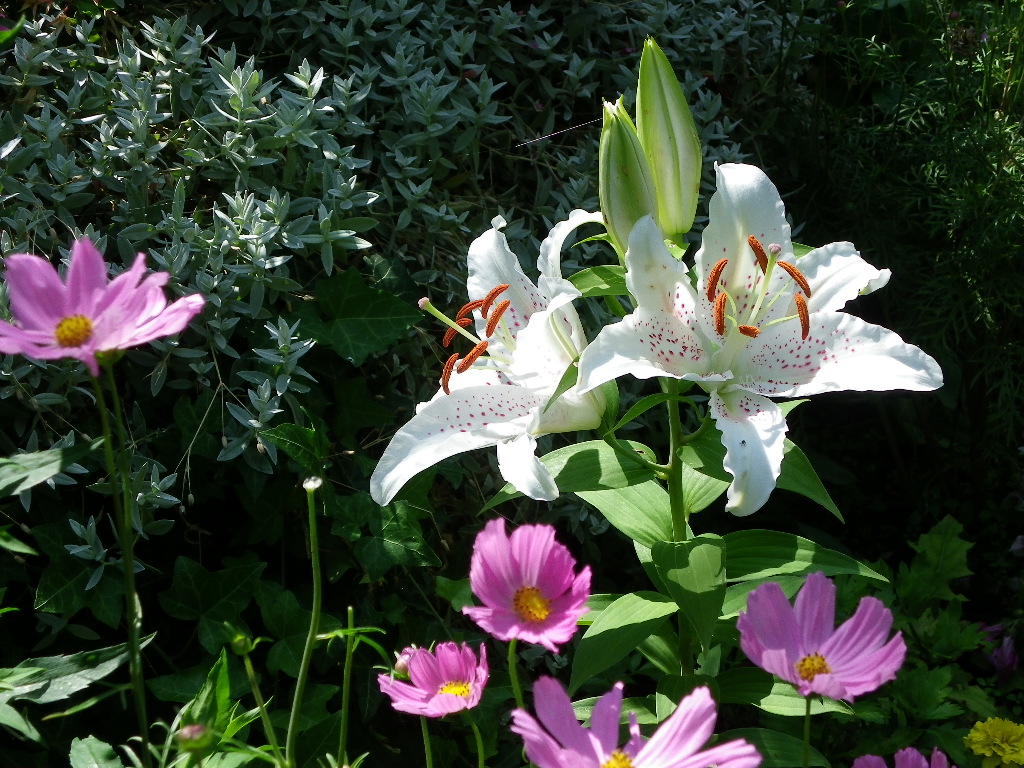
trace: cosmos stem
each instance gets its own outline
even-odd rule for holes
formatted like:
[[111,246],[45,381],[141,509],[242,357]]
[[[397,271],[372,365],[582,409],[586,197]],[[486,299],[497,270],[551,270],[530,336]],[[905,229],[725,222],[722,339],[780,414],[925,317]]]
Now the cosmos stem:
[[425,758],[425,764],[426,768],[433,768],[432,753],[428,728],[427,719],[425,716],[420,716],[421,728],[424,746]]
[[485,768],[485,764],[484,747],[481,733],[473,718],[467,711],[465,715],[470,725],[474,735],[478,759],[477,764],[478,768]]
[[811,712],[811,697],[809,694],[805,699],[806,703],[805,712],[805,717],[803,733],[803,757],[802,764],[803,768],[809,768],[810,762],[810,734]]
[[307,498],[308,524],[308,538],[312,575],[312,601],[310,623],[300,664],[288,727],[285,753],[288,766],[294,768],[297,764],[295,753],[296,749],[302,701],[308,677],[313,652],[319,628],[322,600],[322,590],[315,499],[315,487],[306,482],[305,487]]
[[509,641],[508,660],[508,665],[510,680],[512,687],[517,708],[525,710],[524,700],[521,687],[518,676],[517,663],[517,642],[518,638],[514,637]]
[[115,417],[117,432],[117,457],[115,458],[112,433],[102,386],[96,377],[91,378],[100,414],[105,460],[112,488],[117,534],[121,548],[121,559],[124,585],[131,685],[141,741],[140,753],[143,768],[150,766],[150,747],[146,706],[146,695],[141,655],[141,607],[136,590],[134,547],[135,537],[132,522],[132,508],[128,459],[120,401],[111,365],[104,365]]

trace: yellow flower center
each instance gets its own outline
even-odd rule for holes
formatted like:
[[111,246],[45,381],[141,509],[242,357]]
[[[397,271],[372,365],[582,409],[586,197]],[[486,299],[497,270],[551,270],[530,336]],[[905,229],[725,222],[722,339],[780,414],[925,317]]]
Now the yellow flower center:
[[824,657],[817,653],[813,653],[803,658],[794,665],[800,678],[808,682],[813,681],[814,677],[819,674],[828,674],[832,671]]
[[468,698],[471,692],[471,687],[469,683],[461,681],[450,681],[443,684],[437,693],[443,693],[452,694],[466,698]]
[[614,750],[608,760],[600,768],[633,768],[633,764],[630,758],[625,754],[619,750]]
[[530,586],[525,586],[516,591],[513,600],[514,610],[527,622],[540,622],[545,620],[551,612],[550,601],[544,597],[536,587]]
[[59,321],[55,330],[55,338],[60,347],[78,347],[90,340],[93,334],[93,328],[92,321],[87,317],[81,314],[68,316]]

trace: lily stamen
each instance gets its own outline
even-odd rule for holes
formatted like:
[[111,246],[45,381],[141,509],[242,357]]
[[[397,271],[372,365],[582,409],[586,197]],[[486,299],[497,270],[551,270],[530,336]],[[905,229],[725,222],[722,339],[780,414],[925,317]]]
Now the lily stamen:
[[794,296],[794,300],[799,318],[801,327],[801,337],[804,341],[808,338],[810,329],[809,316],[809,312],[806,300],[803,294],[798,293]]
[[483,300],[477,300],[473,301],[470,301],[461,308],[455,318],[456,322],[468,317],[471,313],[477,309],[479,309],[483,306],[484,302]]
[[728,294],[722,291],[715,299],[713,312],[715,329],[719,336],[725,336],[725,322],[726,318],[725,313],[726,305],[728,298]]
[[492,289],[485,297],[482,301],[480,309],[482,316],[486,319],[493,303],[495,302],[499,295],[509,288],[509,284],[500,284]]
[[707,296],[709,301],[715,302],[718,289],[718,284],[722,273],[728,263],[728,259],[721,259],[713,267],[709,275],[707,287]]
[[[447,328],[442,341],[442,346],[445,348],[449,347],[455,336],[458,331],[455,327]],[[456,322],[460,327],[465,328],[472,324],[472,320],[467,317],[456,318]]]
[[809,284],[805,276],[793,265],[787,262],[781,260],[776,262],[776,265],[786,271],[799,286],[805,295],[810,298],[811,292]]
[[754,235],[749,235],[747,241],[749,246],[753,251],[758,264],[763,274],[767,273],[768,265],[768,257],[763,247],[759,241]]
[[506,299],[502,301],[495,307],[493,312],[488,319],[487,325],[485,329],[485,337],[491,337],[494,333],[503,315],[510,305],[511,301]]
[[447,396],[451,394],[449,386],[450,379],[456,364],[459,358],[459,354],[455,353],[447,360],[442,373],[441,381],[442,389]]
[[476,362],[487,349],[489,342],[485,340],[476,345],[456,367],[456,371],[461,374],[466,372],[474,362]]
[[757,326],[744,324],[742,325],[738,325],[737,330],[742,334],[750,338],[756,338],[760,334],[761,330]]

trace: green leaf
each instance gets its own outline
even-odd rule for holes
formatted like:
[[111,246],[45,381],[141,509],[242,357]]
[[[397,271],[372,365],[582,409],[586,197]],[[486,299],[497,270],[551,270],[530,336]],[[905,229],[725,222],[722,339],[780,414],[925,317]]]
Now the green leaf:
[[606,265],[588,268],[578,271],[568,279],[582,293],[583,297],[604,296],[628,296],[625,280],[625,267]]
[[[759,728],[738,728],[718,734],[717,743],[723,743],[729,740],[743,739],[755,746],[763,758],[760,768],[789,768],[803,764],[803,741],[799,738],[769,729]],[[826,758],[811,746],[809,750],[810,765],[822,768],[830,768],[830,764]]]
[[570,692],[577,690],[581,684],[604,671],[636,649],[640,642],[656,631],[667,618],[678,610],[676,604],[668,598],[653,592],[638,592],[624,595],[605,609],[584,634],[575,653],[569,686]]
[[726,545],[722,538],[713,534],[704,534],[683,542],[656,542],[652,548],[652,557],[670,597],[675,601],[694,629],[704,651],[710,650],[713,632],[720,615],[726,591]]
[[82,560],[68,556],[59,556],[52,559],[40,578],[34,601],[34,609],[41,611],[66,615],[72,615],[87,604],[89,596],[85,589],[92,570]]
[[[591,491],[622,488],[642,483],[653,478],[653,471],[626,457],[602,440],[596,440],[578,443],[555,450],[541,457],[541,461],[552,474],[560,491],[564,493]],[[485,511],[505,501],[522,496],[509,483],[480,510]],[[650,449],[640,443],[620,441],[624,448],[648,456],[652,453]]]
[[356,558],[365,568],[371,581],[379,579],[393,566],[440,566],[440,561],[424,540],[417,521],[410,513],[408,505],[402,500],[380,509],[380,517],[369,525],[374,536],[361,538],[355,545]]
[[784,445],[784,455],[777,487],[801,494],[814,501],[828,510],[843,523],[844,518],[822,483],[809,460],[800,448],[789,440],[785,438]]
[[97,438],[87,442],[80,443],[70,447],[53,449],[31,453],[20,454],[0,459],[0,496],[14,495],[45,481],[65,470],[70,465],[76,463],[93,451],[99,448],[103,442],[103,438]]
[[[804,716],[806,709],[806,699],[798,693],[791,684],[777,680],[770,674],[758,668],[746,667],[727,670],[719,674],[717,678],[720,696],[719,704],[752,704],[770,713],[786,716]],[[811,698],[811,715],[829,712],[838,712],[852,715],[851,707],[843,702],[816,696]]]
[[820,546],[810,540],[791,534],[765,530],[745,530],[724,535],[728,550],[727,575],[728,581],[746,581],[762,579],[781,574],[805,574],[819,570],[829,577],[839,574],[856,574],[884,582],[886,578],[853,558]]
[[329,443],[326,436],[319,430],[301,427],[291,422],[260,431],[260,437],[279,448],[299,464],[311,475],[318,475],[322,473],[329,454]]
[[39,554],[31,547],[12,536],[8,529],[13,526],[8,525],[0,527],[0,548],[15,554],[32,555]]
[[681,463],[682,489],[685,507],[691,514],[701,511],[706,508],[726,492],[730,484],[728,480],[718,479],[691,467],[685,463]]
[[239,615],[251,600],[265,563],[248,563],[213,572],[208,571],[196,562],[180,555],[175,562],[172,586],[157,597],[164,611],[174,618],[192,621],[200,620],[200,642],[209,653],[216,653],[223,640],[223,622],[240,624]]
[[469,579],[452,580],[438,575],[435,580],[435,591],[437,595],[448,602],[454,611],[461,611],[462,607],[473,605],[473,597]]
[[218,659],[210,670],[202,687],[184,711],[182,718],[182,725],[204,725],[221,732],[230,718],[230,713],[233,706],[227,664],[227,649],[222,647]]
[[[115,646],[64,656],[41,657],[22,661],[14,670],[30,669],[35,671],[8,690],[0,690],[0,704],[19,699],[44,704],[65,699],[96,681],[105,677],[127,662],[128,654],[126,643]],[[153,640],[154,634],[143,639],[143,647]],[[1,670],[0,675],[5,679],[9,670]]]
[[562,375],[553,393],[543,407],[541,414],[546,413],[549,408],[567,391],[577,384],[579,370],[576,364],[578,358],[568,366]]
[[627,411],[615,424],[610,431],[614,432],[637,418],[644,413],[654,407],[664,402],[671,400],[690,400],[675,394],[662,392],[646,396],[635,403]]
[[[311,611],[302,608],[294,594],[273,582],[262,582],[256,596],[266,629],[276,640],[267,657],[267,667],[270,672],[275,673],[280,670],[292,677],[298,677],[302,654],[312,615]],[[321,614],[319,635],[341,628],[341,623],[326,614]]]
[[20,734],[27,739],[38,743],[42,743],[42,737],[37,730],[26,717],[13,707],[6,703],[0,702],[0,725],[6,726],[16,733]]
[[83,739],[73,738],[69,755],[71,768],[124,768],[124,765],[114,749],[108,744],[91,735]]
[[590,491],[578,491],[576,495],[602,512],[612,525],[636,542],[651,547],[657,542],[673,539],[671,511],[668,493],[656,480],[648,480],[639,484],[624,488]]
[[391,293],[368,287],[356,269],[351,268],[317,283],[316,304],[301,307],[297,313],[303,322],[303,329],[319,342],[331,348],[355,366],[361,365],[369,355],[387,348],[423,315],[416,307],[395,298]]

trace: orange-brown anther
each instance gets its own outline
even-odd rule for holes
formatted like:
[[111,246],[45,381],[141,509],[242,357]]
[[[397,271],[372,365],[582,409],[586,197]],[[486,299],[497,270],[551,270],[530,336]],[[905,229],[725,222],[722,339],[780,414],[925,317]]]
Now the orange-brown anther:
[[[445,349],[451,344],[457,332],[456,328],[449,328],[445,333],[442,341],[442,345]],[[472,320],[467,317],[462,317],[455,320],[460,327],[465,328],[472,324]]]
[[486,350],[489,343],[485,340],[476,345],[457,366],[456,371],[461,374],[465,372]]
[[742,334],[751,338],[755,338],[759,335],[761,331],[757,326],[749,325],[738,325],[738,331]]
[[801,327],[801,336],[804,340],[808,338],[810,329],[809,318],[809,312],[806,300],[803,294],[796,293],[794,299]]
[[767,256],[765,251],[758,239],[751,234],[748,238],[748,244],[754,253],[758,264],[761,269],[762,273],[766,273],[768,264]]
[[459,357],[457,353],[451,356],[446,362],[443,371],[441,379],[442,388],[446,395],[450,394],[449,383],[451,376]]
[[495,331],[504,313],[510,305],[510,300],[504,300],[496,306],[491,314],[485,329],[485,337],[490,337]]
[[808,298],[811,294],[809,284],[806,278],[796,267],[789,263],[784,261],[778,261],[777,265],[787,272]]
[[484,300],[475,300],[467,303],[460,309],[455,319],[458,321],[470,315],[474,311],[481,308],[484,304]]
[[724,292],[719,294],[715,300],[713,314],[716,332],[721,336],[725,336],[725,312],[728,295]]
[[716,296],[718,289],[718,284],[722,273],[728,263],[728,259],[722,259],[713,266],[708,278],[707,291],[708,300],[712,302],[716,301]]
[[499,295],[509,288],[509,284],[500,284],[491,290],[482,301],[483,302],[480,309],[483,317],[487,318],[492,305]]

